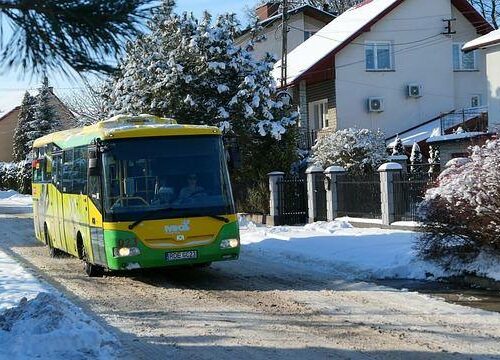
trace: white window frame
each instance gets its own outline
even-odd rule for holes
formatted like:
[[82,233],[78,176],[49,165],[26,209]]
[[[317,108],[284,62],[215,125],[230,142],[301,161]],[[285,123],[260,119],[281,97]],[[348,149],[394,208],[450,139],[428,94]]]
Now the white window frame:
[[[328,127],[328,99],[322,99],[317,101],[309,102],[308,105],[308,118],[309,130],[320,130],[324,128]],[[323,105],[324,112],[318,128],[314,128],[314,107],[319,105]]]
[[[457,72],[478,71],[477,56],[477,52],[476,50],[472,51],[473,57],[474,65],[472,69],[465,69],[463,66],[463,58],[464,52],[462,51],[462,47],[463,47],[465,43],[454,42],[452,45],[452,55],[453,69],[456,73]],[[459,68],[455,68],[454,49],[455,46],[457,46],[459,50],[458,53],[459,58],[458,59]]]
[[[365,55],[365,67],[366,71],[371,72],[375,72],[394,71],[395,67],[394,66],[394,56],[393,45],[392,41],[365,41],[365,49],[364,47]],[[382,45],[385,46],[389,45],[389,61],[390,63],[389,68],[379,68],[378,63],[377,48]],[[369,46],[374,46],[374,68],[372,69],[368,68],[367,56],[366,51]]]

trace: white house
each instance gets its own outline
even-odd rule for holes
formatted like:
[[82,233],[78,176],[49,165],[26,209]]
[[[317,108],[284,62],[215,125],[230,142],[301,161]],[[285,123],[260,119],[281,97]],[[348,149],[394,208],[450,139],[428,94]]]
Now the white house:
[[500,128],[500,30],[495,30],[486,35],[473,40],[465,44],[463,50],[467,52],[482,50],[486,55],[486,77],[488,112],[488,116],[490,128],[491,131],[498,131]]
[[[334,14],[314,7],[309,5],[304,5],[288,11],[288,19],[289,29],[287,39],[288,54],[297,47],[335,18]],[[280,7],[280,1],[270,1],[256,8],[256,15],[260,20],[259,24],[263,29],[264,40],[255,44],[253,51],[255,58],[262,58],[267,53],[274,55],[276,59],[280,59],[282,48],[282,38],[281,23],[282,15]],[[236,40],[237,44],[242,45],[246,44],[250,39],[251,34],[248,28]]]
[[[485,55],[482,50],[465,53],[461,51],[463,44],[492,30],[491,25],[465,0],[366,0],[336,18],[289,54],[287,83],[293,90],[294,98],[300,109],[302,128],[313,134],[324,128],[332,130],[353,127],[380,129],[389,137],[417,127],[453,110],[482,106],[487,100]],[[279,83],[281,72],[281,64],[277,63],[273,74]]]

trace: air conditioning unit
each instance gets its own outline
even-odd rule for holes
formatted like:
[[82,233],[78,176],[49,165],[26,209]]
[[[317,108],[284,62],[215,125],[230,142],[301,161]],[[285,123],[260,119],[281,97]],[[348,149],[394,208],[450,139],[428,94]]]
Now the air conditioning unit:
[[368,111],[371,112],[383,112],[384,110],[384,99],[379,97],[372,97],[368,99]]
[[423,93],[423,89],[422,85],[416,84],[409,84],[407,88],[408,92],[408,97],[413,98],[417,98],[422,97]]

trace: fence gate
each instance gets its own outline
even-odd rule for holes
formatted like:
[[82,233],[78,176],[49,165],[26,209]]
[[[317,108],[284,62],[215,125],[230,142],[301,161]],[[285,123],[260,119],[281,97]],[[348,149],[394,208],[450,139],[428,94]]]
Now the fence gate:
[[277,182],[278,188],[278,196],[279,210],[278,221],[280,225],[291,225],[306,224],[308,215],[307,208],[307,186],[306,179],[298,177],[285,177]]
[[316,174],[314,184],[314,192],[316,208],[316,216],[314,221],[327,221],[327,204],[325,184],[325,180],[326,176],[320,173]]
[[414,173],[408,173],[394,174],[393,181],[394,204],[395,212],[395,221],[420,221],[420,216],[418,211],[419,205],[423,200],[426,191],[430,186],[434,180],[434,177],[429,175],[427,172],[418,172]]
[[347,174],[339,175],[337,179],[337,193],[339,204],[339,216],[347,216],[365,218],[376,219],[381,218],[381,202],[380,175],[378,173],[366,175],[353,175]]

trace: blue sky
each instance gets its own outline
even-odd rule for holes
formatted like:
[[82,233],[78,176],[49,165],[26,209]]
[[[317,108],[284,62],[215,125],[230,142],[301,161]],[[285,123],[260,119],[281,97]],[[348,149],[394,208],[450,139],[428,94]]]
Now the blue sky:
[[[10,110],[21,103],[22,96],[27,89],[36,89],[41,79],[28,74],[24,77],[16,71],[5,69],[0,74],[0,114]],[[177,11],[192,11],[196,16],[200,16],[204,10],[208,10],[213,14],[218,14],[226,12],[234,12],[238,14],[240,21],[245,22],[246,19],[245,10],[254,7],[258,0],[177,0]],[[57,94],[61,96],[68,93],[81,86],[80,81],[65,78],[59,75],[54,75],[48,79],[54,87]]]

